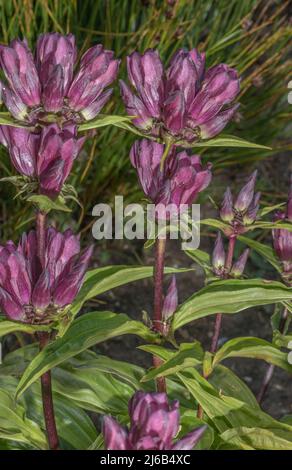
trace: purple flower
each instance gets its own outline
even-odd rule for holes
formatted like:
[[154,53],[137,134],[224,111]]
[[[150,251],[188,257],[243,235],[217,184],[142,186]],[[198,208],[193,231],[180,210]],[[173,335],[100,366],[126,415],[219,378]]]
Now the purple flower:
[[36,233],[33,229],[27,234],[23,234],[18,246],[9,240],[4,246],[0,246],[0,307],[4,314],[10,319],[25,322],[45,322],[73,301],[80,289],[89,261],[92,251],[92,247],[88,248],[81,254],[79,238],[73,234],[71,230],[67,230],[63,233],[57,231],[53,228],[48,228],[46,234],[45,263],[43,270],[40,266],[37,255],[37,246]]
[[171,138],[175,143],[192,142],[213,137],[219,133],[231,119],[238,106],[231,103],[239,93],[239,79],[236,71],[224,64],[217,65],[205,71],[205,54],[201,54],[195,49],[189,51],[182,49],[175,53],[171,60],[168,68],[164,71],[158,52],[150,49],[142,55],[136,51],[127,58],[127,64],[128,76],[132,89],[124,82],[120,80],[121,92],[128,114],[136,117],[133,122],[138,127],[147,134],[164,139]]
[[146,196],[148,196],[155,205],[159,204],[166,206],[171,204],[174,205],[178,213],[180,205],[190,205],[194,200],[199,192],[203,191],[209,184],[211,180],[211,164],[208,164],[206,169],[202,168],[200,157],[196,155],[189,156],[185,150],[176,154],[175,148],[172,149],[166,160],[162,170],[160,165],[162,156],[164,151],[164,146],[147,139],[143,139],[133,144],[130,154],[132,164],[137,171],[141,186]]
[[167,321],[172,317],[176,310],[178,305],[178,295],[175,275],[173,275],[167,291],[166,295],[164,299],[162,311],[162,316],[164,321]]
[[60,193],[61,189],[71,170],[73,163],[79,152],[84,141],[84,138],[77,138],[77,127],[73,125],[64,126],[62,130],[54,123],[43,128],[41,133],[34,133],[22,128],[7,126],[0,126],[0,142],[8,148],[11,160],[17,171],[23,175],[38,181],[41,194],[54,198]]
[[244,271],[246,264],[250,252],[250,248],[246,248],[238,259],[233,265],[230,272],[230,276],[236,278],[241,277]]
[[[274,249],[278,257],[282,263],[283,269],[283,276],[289,280],[292,275],[292,231],[285,229],[273,229],[272,233],[273,239],[273,243]],[[284,222],[292,222],[292,177],[290,183],[290,187],[287,204],[285,212],[278,211],[275,215],[274,218],[275,221],[280,220]]]
[[105,447],[108,450],[192,450],[201,438],[207,426],[201,426],[174,443],[173,441],[179,430],[179,423],[180,417],[178,400],[169,405],[167,394],[163,393],[146,393],[138,390],[129,402],[130,425],[129,429],[123,427],[111,417],[105,416],[103,424],[103,431]]
[[222,236],[220,232],[218,232],[213,251],[212,256],[212,263],[213,271],[216,277],[223,279],[230,278],[236,278],[241,277],[244,271],[245,267],[249,254],[250,250],[246,248],[237,261],[236,260],[229,271],[226,267],[226,255],[223,243]]
[[112,90],[104,89],[114,81],[118,73],[119,61],[114,59],[112,51],[104,50],[102,45],[93,46],[82,56],[79,69],[74,79],[73,72],[76,65],[77,53],[74,36],[70,34],[64,36],[58,33],[47,33],[39,36],[36,49],[36,56],[35,60],[25,40],[13,40],[9,46],[0,46],[0,63],[6,79],[6,83],[1,85],[3,100],[11,114],[18,120],[23,120],[29,123],[46,122],[47,114],[57,113],[59,122],[78,122],[91,119],[98,114],[111,95]]
[[240,191],[234,203],[233,201],[233,197],[229,186],[225,191],[222,204],[220,210],[220,216],[222,220],[232,226],[232,230],[238,234],[245,232],[245,227],[254,223],[256,219],[259,209],[259,202],[261,195],[259,192],[255,193],[255,187],[257,175],[257,170],[252,173],[247,182]]
[[225,275],[225,259],[226,257],[223,243],[222,236],[220,232],[218,232],[214,248],[212,255],[212,263],[214,274],[219,277],[224,277]]

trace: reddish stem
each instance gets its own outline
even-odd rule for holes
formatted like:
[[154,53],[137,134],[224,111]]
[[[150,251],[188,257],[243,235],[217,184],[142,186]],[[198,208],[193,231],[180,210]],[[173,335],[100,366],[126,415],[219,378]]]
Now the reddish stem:
[[233,257],[234,253],[234,250],[237,238],[235,234],[232,234],[229,239],[229,241],[227,255],[225,263],[225,272],[228,274],[232,266]]
[[[165,257],[166,239],[158,238],[156,241],[155,254],[154,277],[154,305],[153,328],[154,330],[161,334],[163,333],[163,321],[162,317],[163,299],[163,283],[164,267]],[[156,379],[156,386],[158,392],[166,392],[166,382],[164,377],[160,377]],[[153,358],[153,363],[154,367],[158,367],[164,362],[159,358],[155,356]]]
[[214,331],[212,339],[210,351],[211,353],[215,353],[217,350],[221,327],[222,321],[222,315],[220,312],[218,315],[217,313],[215,320],[215,324]]
[[[41,386],[44,418],[49,446],[50,450],[59,450],[59,442],[56,425],[54,411],[53,399],[52,392],[51,373],[52,372],[48,371],[41,376]],[[49,333],[43,332],[38,333],[40,347],[40,351],[46,346],[49,341]]]
[[[56,427],[54,411],[51,378],[51,372],[48,371],[41,376],[41,383],[42,397],[44,417],[49,447],[52,450],[57,450],[59,447],[59,441]],[[45,266],[45,249],[46,227],[46,214],[38,211],[36,218],[37,246],[37,252],[40,263],[43,269]],[[39,332],[38,336],[41,351],[46,346],[50,338],[50,334],[46,332]]]
[[[223,315],[219,312],[216,316],[215,321],[214,331],[211,343],[210,352],[214,354],[217,351],[221,328]],[[236,240],[236,234],[232,234],[229,239],[227,255],[225,263],[225,272],[227,276],[230,271],[232,264],[233,259]],[[203,419],[203,410],[200,404],[198,407],[197,416],[199,419]],[[208,376],[204,376],[205,379],[208,379]]]
[[[270,364],[266,371],[265,375],[262,382],[257,398],[258,403],[261,404],[263,400],[268,388],[274,373],[275,366],[272,364]],[[280,333],[283,333],[285,329],[286,321],[288,316],[288,312],[287,308],[285,308],[282,315],[280,322],[279,329]]]

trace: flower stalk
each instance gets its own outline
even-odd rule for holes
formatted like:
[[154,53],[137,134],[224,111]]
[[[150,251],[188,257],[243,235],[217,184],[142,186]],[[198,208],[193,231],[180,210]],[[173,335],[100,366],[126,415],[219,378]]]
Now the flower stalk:
[[[163,320],[162,316],[163,304],[163,284],[164,266],[165,260],[166,238],[157,238],[156,242],[155,253],[154,278],[154,308],[153,325],[153,329],[160,334],[163,334]],[[156,386],[158,392],[166,392],[166,382],[164,377],[160,377],[156,379]],[[153,363],[154,367],[159,367],[162,363],[161,359],[155,356],[153,358]]]
[[[274,364],[270,364],[267,369],[260,388],[257,398],[258,403],[260,404],[262,403],[268,389],[274,373],[275,366]],[[288,316],[288,312],[287,308],[285,308],[282,315],[280,322],[279,329],[280,333],[282,333],[285,331],[286,323]]]
[[[50,450],[57,450],[59,447],[59,442],[56,425],[55,418],[52,393],[51,372],[49,370],[41,376],[41,387],[44,417],[48,442]],[[37,245],[37,252],[39,260],[43,269],[45,265],[45,248],[46,232],[46,214],[42,212],[38,211],[36,217]],[[50,334],[46,332],[41,332],[38,334],[40,349],[41,351],[47,344],[50,338]]]

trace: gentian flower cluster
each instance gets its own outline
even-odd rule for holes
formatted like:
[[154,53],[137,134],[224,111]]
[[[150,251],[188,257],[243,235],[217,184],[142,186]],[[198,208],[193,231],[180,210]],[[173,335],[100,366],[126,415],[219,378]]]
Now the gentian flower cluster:
[[17,247],[12,241],[8,241],[5,246],[0,246],[0,304],[1,310],[9,319],[23,322],[40,323],[46,323],[50,321],[67,306],[71,304],[78,292],[82,284],[92,251],[92,246],[81,253],[79,237],[74,235],[69,229],[63,233],[56,231],[53,227],[46,230],[45,251],[45,265],[42,267],[38,258],[36,233],[33,229],[28,234],[24,233]]
[[190,205],[194,200],[199,192],[203,191],[209,184],[212,176],[211,171],[211,164],[209,163],[205,170],[202,166],[200,158],[198,155],[189,156],[186,151],[176,153],[174,146],[171,150],[165,162],[163,168],[161,168],[161,161],[164,151],[164,145],[158,143],[147,139],[143,139],[133,144],[130,154],[131,163],[137,171],[141,186],[146,196],[156,205],[160,204],[165,206],[172,204],[179,210],[179,205]]
[[249,248],[245,249],[238,259],[238,260],[234,262],[230,270],[226,268],[226,255],[223,243],[222,236],[220,232],[218,232],[215,243],[212,255],[212,261],[213,271],[216,276],[222,279],[230,278],[237,278],[241,277],[244,271],[245,267],[249,254],[250,250]]
[[179,430],[180,415],[179,410],[179,402],[175,401],[170,404],[165,393],[146,393],[138,390],[129,402],[129,407],[130,425],[129,429],[121,426],[116,420],[109,416],[104,417],[103,430],[104,442],[106,450],[190,450],[194,448],[201,438],[207,426],[201,426],[188,434],[176,442],[173,441]]
[[190,51],[182,49],[175,53],[170,62],[169,66],[165,71],[157,51],[149,49],[142,55],[137,52],[132,53],[127,59],[128,77],[133,90],[123,81],[120,81],[121,91],[128,115],[136,116],[133,122],[143,133],[159,138],[165,142],[169,140],[182,145],[213,137],[220,133],[233,116],[239,105],[232,103],[240,91],[239,79],[236,71],[225,64],[220,64],[205,70],[205,54],[201,54],[195,49]]
[[[272,232],[273,240],[273,244],[275,252],[282,264],[283,270],[282,275],[288,282],[292,282],[292,232],[287,229],[274,229]],[[291,178],[289,195],[288,196],[288,200],[285,212],[279,211],[276,213],[274,219],[275,221],[292,222],[292,178]]]
[[[26,40],[13,40],[9,46],[0,45],[0,64],[6,79],[5,83],[1,83],[1,89],[4,103],[14,117],[29,124],[46,123],[55,120],[59,123],[70,122],[80,122],[84,120],[90,120],[98,114],[111,95],[112,90],[107,88],[115,79],[118,72],[119,60],[115,59],[112,51],[104,50],[102,45],[92,46],[81,58],[79,68],[74,77],[74,69],[77,64],[77,50],[74,37],[71,33],[65,36],[58,33],[48,33],[40,36],[37,43],[35,58],[29,48]],[[52,114],[57,116],[53,119]]]
[[222,205],[220,211],[220,216],[223,221],[229,224],[232,228],[230,231],[235,234],[244,233],[245,227],[255,223],[259,208],[260,192],[255,193],[255,186],[257,175],[257,170],[255,170],[249,178],[248,181],[240,191],[234,203],[233,198],[230,188],[228,188],[225,192]]
[[56,124],[51,124],[44,127],[39,133],[29,131],[24,128],[20,128],[9,126],[0,126],[0,142],[8,148],[12,164],[19,173],[38,183],[40,193],[48,196],[54,198],[59,194],[72,168],[73,163],[79,152],[86,138],[77,138],[77,126],[70,124],[64,125],[62,129]]

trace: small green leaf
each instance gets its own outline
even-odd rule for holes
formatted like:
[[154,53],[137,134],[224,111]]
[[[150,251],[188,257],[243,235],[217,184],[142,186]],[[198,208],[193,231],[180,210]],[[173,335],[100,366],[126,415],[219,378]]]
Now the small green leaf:
[[42,212],[48,213],[52,210],[67,212],[71,212],[71,209],[67,207],[60,196],[55,200],[50,199],[48,196],[44,195],[33,195],[25,199],[29,202],[31,202],[37,205]]
[[37,331],[46,331],[48,328],[44,326],[30,325],[24,323],[11,321],[7,320],[0,320],[0,337],[1,337],[7,334],[18,332],[22,332],[30,334],[34,334]]
[[255,427],[251,427],[241,426],[241,427],[230,429],[221,434],[220,438],[227,443],[227,448],[234,445],[237,449],[248,450],[292,450],[292,443],[291,434],[278,431],[279,430],[272,430]]
[[98,128],[110,125],[114,125],[117,126],[118,124],[131,122],[132,117],[128,116],[108,115],[100,115],[95,119],[87,122],[80,125],[79,126],[79,131],[84,131]]
[[273,150],[269,147],[251,142],[245,140],[235,136],[229,135],[220,134],[220,137],[215,137],[209,140],[204,140],[190,144],[190,147],[226,147],[247,148],[262,149],[269,150]]
[[[153,276],[153,267],[149,266],[105,266],[107,267],[98,268],[88,271],[85,278],[83,285],[76,299],[73,303],[71,308],[71,312],[76,315],[86,301],[107,291],[134,281],[136,281]],[[169,274],[189,271],[189,269],[183,269],[169,268],[165,267],[165,274]]]
[[216,353],[213,360],[213,368],[219,363],[224,360],[231,357],[243,357],[247,358],[260,359],[283,369],[291,373],[292,373],[292,366],[288,362],[287,355],[274,345],[265,340],[254,337],[244,337],[240,338],[235,338],[226,342]]
[[272,304],[292,299],[292,289],[279,282],[254,279],[248,280],[226,280],[214,282],[193,295],[181,305],[175,313],[173,319],[173,331],[194,320],[218,313],[233,314],[254,306]]
[[[156,368],[152,369],[143,377],[141,381],[144,382],[151,380],[157,377],[163,377],[175,374],[180,371],[190,367],[194,367],[197,365],[202,363],[203,359],[203,351],[201,346],[199,342],[195,341],[194,343],[181,343],[179,351],[172,354],[170,359],[166,361],[160,366]],[[140,349],[147,350],[144,346],[141,346]]]
[[3,125],[8,125],[14,127],[23,127],[27,128],[28,127],[19,122],[14,119],[9,112],[0,112],[0,124]]
[[0,389],[0,439],[11,440],[15,440],[27,444],[32,445],[39,449],[43,450],[47,448],[46,438],[37,423],[26,417],[26,412],[22,404],[15,404],[12,393],[6,389]]

